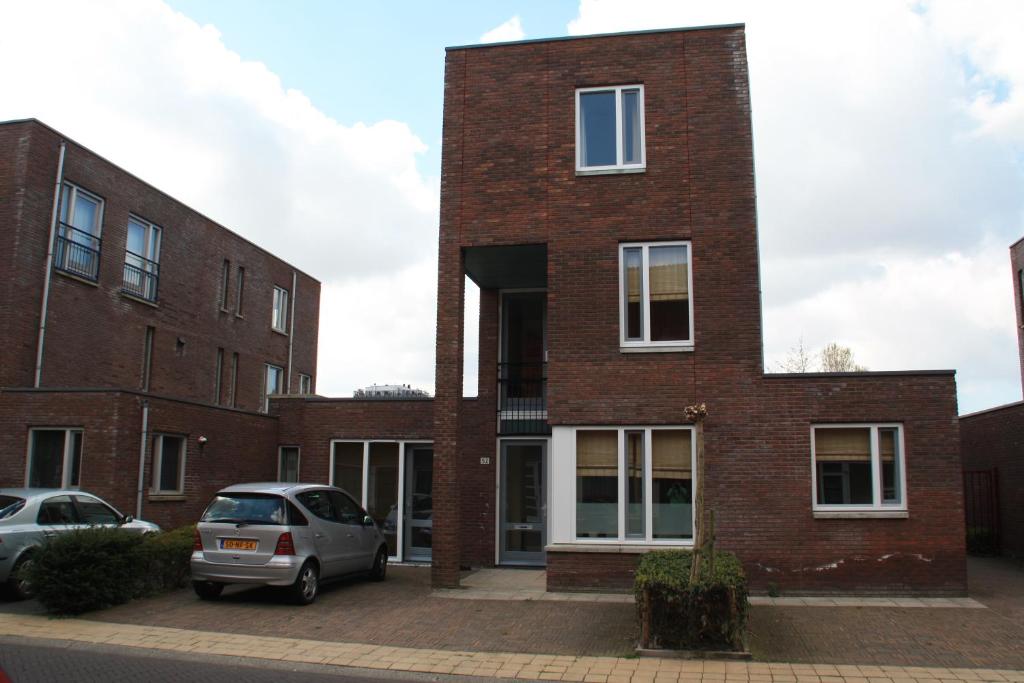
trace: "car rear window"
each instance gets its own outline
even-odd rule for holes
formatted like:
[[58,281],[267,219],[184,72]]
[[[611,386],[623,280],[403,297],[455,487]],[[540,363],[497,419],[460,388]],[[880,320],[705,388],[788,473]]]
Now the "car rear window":
[[12,516],[23,508],[25,504],[25,499],[19,497],[7,495],[0,495],[0,519],[4,519],[8,517]]
[[226,523],[272,525],[286,525],[287,521],[285,498],[272,494],[246,493],[222,493],[217,495],[208,507],[200,521],[212,523]]

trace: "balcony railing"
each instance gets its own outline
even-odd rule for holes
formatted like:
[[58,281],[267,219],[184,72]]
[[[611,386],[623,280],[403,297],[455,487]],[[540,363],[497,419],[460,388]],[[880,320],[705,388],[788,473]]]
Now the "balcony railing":
[[125,260],[122,290],[128,294],[153,302],[157,301],[159,278],[159,264],[153,261],[128,251]]
[[93,281],[98,280],[98,275],[100,260],[101,239],[88,232],[76,228],[68,224],[61,222],[58,226],[54,247],[54,267],[58,270]]
[[546,396],[546,363],[498,363],[498,388],[499,392],[498,429],[499,434],[550,434],[550,427],[547,423]]

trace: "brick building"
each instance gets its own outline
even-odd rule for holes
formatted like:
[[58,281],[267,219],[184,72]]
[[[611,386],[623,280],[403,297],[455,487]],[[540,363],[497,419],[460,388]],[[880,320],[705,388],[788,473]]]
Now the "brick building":
[[[693,547],[694,427],[684,416],[685,406],[706,402],[706,498],[716,515],[718,546],[739,553],[757,590],[776,584],[786,592],[961,594],[965,591],[964,531],[954,373],[949,371],[851,373],[835,375],[765,375],[763,368],[758,246],[747,68],[742,25],[448,48],[446,59],[440,226],[435,399],[392,402],[287,398],[273,402],[285,445],[301,454],[301,479],[328,478],[356,494],[389,534],[396,560],[430,560],[435,585],[456,585],[462,566],[545,565],[551,590],[630,586],[637,557],[653,548]],[[479,324],[478,397],[462,398],[464,325]],[[480,320],[466,322],[463,304],[466,275],[480,287]]]
[[314,392],[320,283],[39,122],[30,120],[0,123],[0,317],[0,486],[80,486],[107,498],[116,506],[167,526],[193,521],[218,487],[243,479],[276,477],[277,418],[267,415],[267,394]]
[[[968,492],[973,499],[968,511],[971,516],[978,516],[977,523],[994,524],[999,549],[1003,554],[1024,559],[1024,453],[1024,401],[994,407],[960,417],[963,462],[965,470],[991,473],[979,481],[975,478],[974,485]],[[1024,238],[1010,246],[1010,255],[1022,382],[1024,387]],[[990,484],[980,488],[977,484]]]

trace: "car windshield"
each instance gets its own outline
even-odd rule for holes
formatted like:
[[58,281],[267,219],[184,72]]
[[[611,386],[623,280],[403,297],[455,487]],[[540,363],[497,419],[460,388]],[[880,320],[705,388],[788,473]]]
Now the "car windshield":
[[230,493],[222,493],[217,495],[207,509],[200,521],[212,523],[256,524],[267,525],[284,525],[287,519],[284,499],[279,496],[270,494]]
[[8,517],[12,516],[23,508],[25,504],[25,499],[23,498],[7,495],[0,495],[0,519],[4,519]]

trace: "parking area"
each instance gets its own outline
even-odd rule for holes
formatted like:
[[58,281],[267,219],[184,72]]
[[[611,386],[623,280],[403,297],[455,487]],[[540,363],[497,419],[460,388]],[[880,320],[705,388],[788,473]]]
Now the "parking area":
[[[629,603],[535,600],[451,599],[431,592],[427,567],[391,567],[388,581],[382,584],[353,579],[325,587],[318,601],[310,607],[291,606],[276,591],[229,589],[218,602],[202,602],[186,589],[85,616],[88,620],[240,634],[430,649],[563,655],[630,655],[635,642],[635,607]],[[755,660],[775,662],[1024,669],[1024,569],[1000,559],[971,559],[970,566],[971,596],[985,604],[987,609],[871,607],[800,607],[752,606],[749,641]],[[32,603],[5,603],[0,611],[33,612]]]

